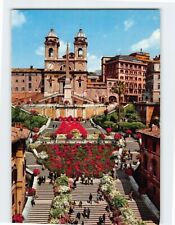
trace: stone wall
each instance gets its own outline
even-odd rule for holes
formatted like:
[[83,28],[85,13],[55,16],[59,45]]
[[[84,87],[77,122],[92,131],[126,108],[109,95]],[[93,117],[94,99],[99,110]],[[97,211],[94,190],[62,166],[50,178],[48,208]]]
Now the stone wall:
[[74,107],[72,106],[67,106],[52,104],[37,104],[33,105],[28,105],[24,106],[27,110],[31,110],[32,109],[36,110],[39,114],[50,117],[50,118],[55,119],[61,116],[62,117],[66,117],[70,116],[77,117],[81,117],[84,119],[88,119],[96,115],[100,115],[104,113],[104,111],[106,108],[107,107],[102,104],[98,104],[94,105],[93,104],[75,105]]

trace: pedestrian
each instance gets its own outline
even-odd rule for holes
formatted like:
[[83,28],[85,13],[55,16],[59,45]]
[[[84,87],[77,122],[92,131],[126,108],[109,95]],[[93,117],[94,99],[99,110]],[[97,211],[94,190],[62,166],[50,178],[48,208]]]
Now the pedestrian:
[[76,216],[76,218],[78,218],[80,220],[81,215],[79,211]]
[[45,167],[43,163],[42,166],[42,170],[45,170]]
[[40,186],[42,182],[42,177],[39,176],[38,181],[38,185]]
[[90,193],[89,197],[89,201],[92,205],[92,199],[93,197],[91,193]]
[[82,184],[84,184],[85,176],[86,175],[82,174],[81,179]]
[[34,197],[33,195],[31,202],[32,208],[35,204],[35,202]]
[[73,206],[73,208],[76,204],[75,200],[74,199]]
[[84,207],[83,214],[84,219],[86,216],[86,211],[87,213],[86,207]]
[[90,214],[90,210],[88,206],[87,211],[87,217],[89,220]]
[[105,217],[106,219],[105,212],[102,217],[104,224],[105,222]]
[[108,204],[105,208],[106,211],[109,212],[109,207]]
[[82,220],[81,225],[84,225],[84,221],[83,222]]
[[79,207],[82,208],[82,201],[79,202]]
[[72,214],[74,211],[72,207],[69,208],[69,213],[67,214]]
[[73,183],[73,189],[77,188],[76,187],[76,178]]

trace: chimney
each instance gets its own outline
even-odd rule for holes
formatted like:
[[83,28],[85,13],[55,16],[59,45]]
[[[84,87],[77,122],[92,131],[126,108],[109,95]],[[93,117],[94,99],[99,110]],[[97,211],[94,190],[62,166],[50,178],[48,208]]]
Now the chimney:
[[31,64],[30,69],[33,69],[33,65],[32,66]]

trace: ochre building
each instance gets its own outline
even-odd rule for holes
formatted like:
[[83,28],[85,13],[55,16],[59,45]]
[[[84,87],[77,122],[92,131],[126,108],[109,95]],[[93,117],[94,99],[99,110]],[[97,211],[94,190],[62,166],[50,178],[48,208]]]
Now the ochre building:
[[26,169],[25,160],[25,149],[26,147],[25,142],[29,135],[29,130],[25,128],[20,128],[12,127],[11,134],[12,148],[11,163],[12,171],[11,169],[12,174],[11,179],[12,177],[12,182],[11,186],[12,190],[12,215],[18,214],[20,213],[21,215],[24,206],[25,204],[25,187],[26,181],[25,176],[26,178],[26,174],[25,167]]

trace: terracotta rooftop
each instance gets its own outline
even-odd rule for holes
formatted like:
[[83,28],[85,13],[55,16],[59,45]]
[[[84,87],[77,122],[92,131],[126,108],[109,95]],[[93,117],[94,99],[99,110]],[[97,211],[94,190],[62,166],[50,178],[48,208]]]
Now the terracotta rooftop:
[[141,130],[138,131],[139,133],[154,137],[159,138],[160,138],[160,128],[159,128],[156,126],[152,128],[148,128]]
[[41,72],[45,69],[35,68],[31,67],[33,68],[12,68],[12,73],[16,73],[16,72],[20,73],[29,72],[33,73],[36,72]]
[[134,57],[129,55],[130,56],[126,55],[115,55],[117,56],[113,57],[109,60],[108,61],[118,60],[131,62],[140,64],[144,64],[143,61],[140,60]]
[[26,128],[20,128],[12,127],[11,132],[11,141],[14,143],[21,139],[27,139],[29,135],[30,132],[31,131]]

